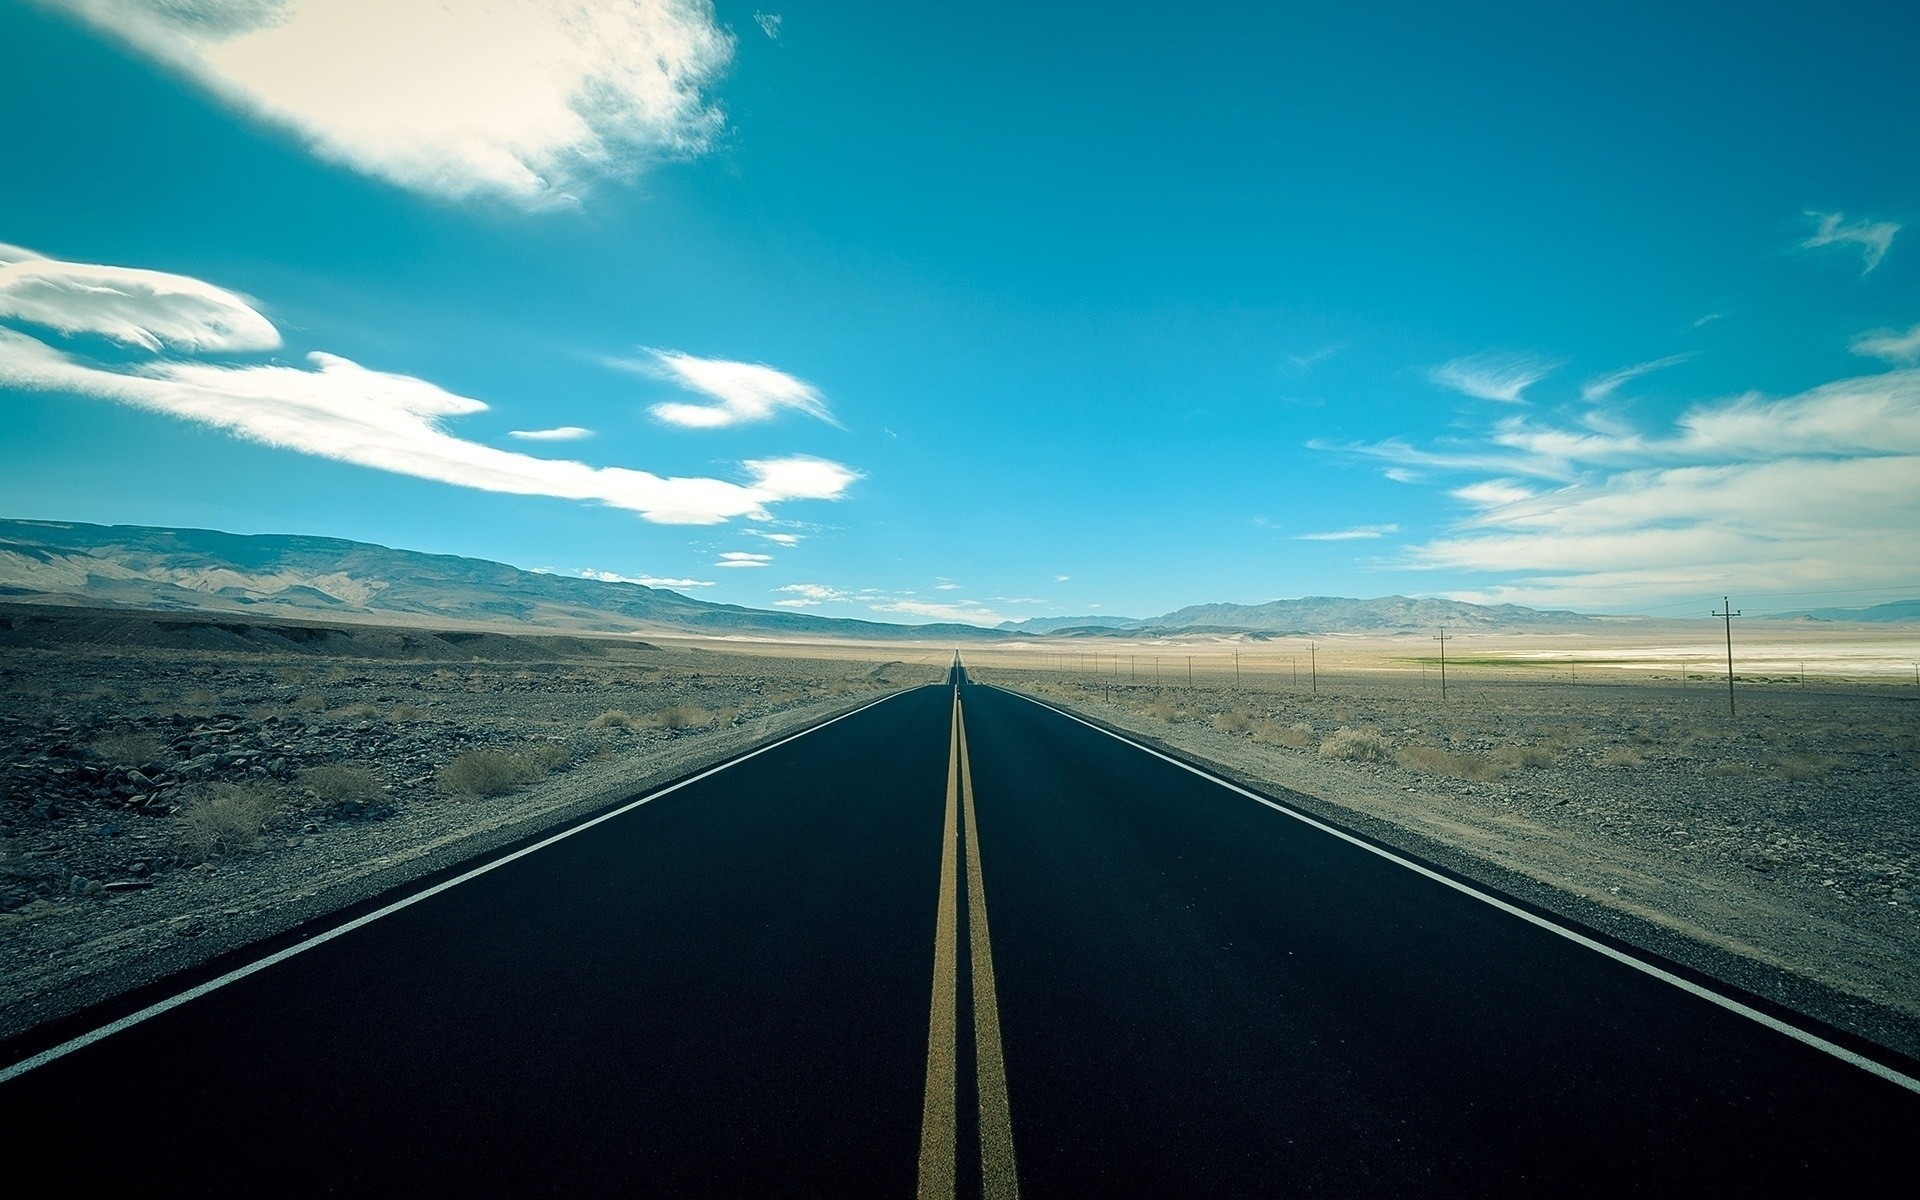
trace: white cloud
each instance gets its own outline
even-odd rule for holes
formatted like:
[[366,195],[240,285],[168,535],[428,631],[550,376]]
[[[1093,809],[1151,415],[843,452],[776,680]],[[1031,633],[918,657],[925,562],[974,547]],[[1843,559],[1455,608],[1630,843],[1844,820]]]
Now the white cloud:
[[753,15],[753,19],[769,39],[778,40],[781,30],[783,19],[780,14],[757,11]]
[[1065,574],[1056,574],[1054,577],[1054,581],[1063,583],[1069,581],[1070,576]]
[[1558,364],[1530,355],[1502,354],[1485,354],[1454,359],[1430,370],[1429,377],[1433,383],[1476,398],[1505,403],[1523,403],[1526,389],[1550,373]]
[[52,0],[249,113],[297,132],[319,155],[408,188],[441,197],[493,196],[533,207],[564,199],[601,179],[629,177],[652,160],[703,153],[724,128],[724,116],[706,93],[730,63],[734,45],[704,0],[363,0]]
[[926,618],[934,621],[984,625],[993,625],[1009,619],[1007,615],[992,610],[972,601],[949,603],[903,599],[894,599],[889,601],[869,604],[869,608],[875,612],[904,614]]
[[943,577],[937,577],[936,582],[934,585],[935,590],[949,591],[958,589],[961,586]]
[[576,426],[564,426],[555,428],[536,430],[510,430],[508,435],[516,439],[536,441],[570,441],[586,439],[595,435],[592,430]]
[[1405,467],[1389,467],[1382,472],[1385,477],[1392,481],[1407,484],[1417,483],[1423,481],[1425,476],[1418,472]]
[[1582,399],[1590,403],[1606,400],[1622,385],[1649,373],[1686,362],[1693,357],[1693,353],[1681,353],[1626,367],[1591,379],[1582,388]]
[[783,532],[770,532],[758,529],[746,529],[741,532],[748,536],[758,537],[762,539],[782,546],[791,547],[796,546],[802,540],[802,535]]
[[1306,353],[1288,356],[1288,362],[1299,371],[1310,371],[1313,367],[1335,355],[1346,347],[1346,342],[1337,342]]
[[826,585],[807,583],[795,583],[776,588],[777,592],[793,595],[796,599],[783,602],[790,605],[801,604],[816,604],[828,601],[846,601],[854,598],[839,589]]
[[1875,330],[1856,337],[1850,345],[1852,352],[1860,355],[1876,357],[1892,363],[1920,363],[1920,324],[1916,324],[1903,333],[1895,330]]
[[[1453,594],[1465,599],[1628,609],[1713,589],[1899,585],[1912,581],[1913,530],[1920,529],[1920,370],[1899,370],[1833,382],[1784,399],[1747,395],[1693,407],[1667,431],[1597,434],[1510,418],[1491,427],[1484,440],[1535,471],[1508,471],[1449,489],[1473,509],[1448,534],[1410,549],[1407,561],[1416,566],[1490,575],[1495,582]],[[1480,473],[1503,456],[1466,449],[1452,455],[1446,469]],[[1552,479],[1556,486],[1536,491],[1512,476]]]
[[1860,249],[1864,264],[1862,275],[1875,269],[1889,249],[1901,225],[1895,222],[1863,219],[1847,222],[1843,213],[1825,213],[1809,210],[1805,215],[1819,222],[1816,231],[1799,244],[1803,248],[1816,248],[1832,245],[1857,245]]
[[632,576],[582,567],[578,572],[579,577],[602,581],[634,584],[651,588],[665,588],[678,589],[716,586],[715,581],[706,581],[688,578],[665,578],[648,575]]
[[1296,540],[1333,542],[1340,541],[1375,539],[1398,532],[1399,526],[1395,524],[1359,526],[1343,530],[1297,535]]
[[50,328],[64,334],[95,334],[156,353],[167,348],[193,352],[244,352],[272,350],[282,344],[276,328],[242,296],[193,278],[151,270],[59,261],[20,247],[0,244],[0,316]]
[[819,391],[806,382],[766,365],[697,357],[679,352],[647,348],[645,359],[602,359],[608,366],[674,382],[687,389],[711,398],[712,403],[662,402],[649,408],[654,417],[664,422],[690,428],[715,428],[772,418],[782,408],[797,410],[836,425]]
[[748,552],[730,551],[721,553],[718,560],[714,565],[724,568],[756,568],[769,566],[773,560],[771,555]]
[[640,470],[537,458],[468,441],[445,431],[446,420],[486,410],[484,402],[450,393],[419,378],[370,370],[343,358],[318,352],[307,356],[311,369],[278,364],[239,366],[160,361],[116,369],[90,364],[24,335],[0,329],[0,385],[106,399],[223,428],[247,440],[376,469],[494,492],[594,501],[636,512],[649,521],[666,524],[717,524],[736,517],[769,520],[768,505],[794,499],[836,499],[859,477],[845,465],[800,457],[746,461],[744,483],[697,477],[663,477]]

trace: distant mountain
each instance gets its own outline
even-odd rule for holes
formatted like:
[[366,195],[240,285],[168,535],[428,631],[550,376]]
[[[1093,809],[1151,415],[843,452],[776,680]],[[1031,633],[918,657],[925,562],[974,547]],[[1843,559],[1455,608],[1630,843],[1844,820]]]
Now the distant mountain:
[[1843,622],[1882,623],[1920,623],[1920,599],[1909,599],[1860,608],[1827,607],[1797,612],[1775,614],[1781,617]]
[[408,551],[340,539],[283,535],[236,535],[216,531],[0,520],[0,597],[20,601],[51,600],[150,610],[251,612],[293,616],[401,617],[467,623],[517,623],[558,630],[608,632],[647,630],[710,634],[803,635],[857,638],[1002,639],[1009,634],[962,624],[903,625],[761,610],[699,601],[671,590],[532,572],[489,561]]
[[1138,619],[1114,616],[1080,616],[1076,617],[1036,617],[1015,621],[1005,621],[996,626],[998,630],[1023,632],[1033,634],[1051,634],[1062,630],[1088,628],[1118,629],[1142,624]]
[[1314,596],[1273,601],[1257,605],[1211,604],[1190,606],[1140,624],[1157,628],[1178,629],[1207,626],[1266,633],[1390,633],[1426,630],[1442,625],[1469,630],[1517,630],[1555,628],[1588,623],[1596,618],[1561,610],[1542,611],[1511,604],[1487,606],[1442,599],[1419,599],[1397,596],[1368,599]]

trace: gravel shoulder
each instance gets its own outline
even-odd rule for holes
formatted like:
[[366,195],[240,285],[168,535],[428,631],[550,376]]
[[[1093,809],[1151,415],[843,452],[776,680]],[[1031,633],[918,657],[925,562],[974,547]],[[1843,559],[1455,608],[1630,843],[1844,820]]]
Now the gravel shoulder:
[[1915,920],[1913,882],[1920,852],[1920,705],[1883,687],[1755,695],[1741,723],[1715,716],[1698,688],[1539,685],[1458,689],[1446,704],[1367,679],[1321,680],[1319,696],[1221,686],[1171,687],[1100,684],[1041,671],[974,671],[975,677],[1061,706],[1257,789],[1288,792],[1301,809],[1902,1053],[1920,1057],[1920,926]]
[[[787,657],[653,646],[628,640],[491,638],[481,661],[409,660],[403,649],[379,658],[127,644],[123,629],[101,644],[14,638],[0,661],[0,1037],[8,1037],[586,815],[896,691],[937,679],[945,663]],[[468,778],[451,769],[463,759],[512,768],[505,775]]]

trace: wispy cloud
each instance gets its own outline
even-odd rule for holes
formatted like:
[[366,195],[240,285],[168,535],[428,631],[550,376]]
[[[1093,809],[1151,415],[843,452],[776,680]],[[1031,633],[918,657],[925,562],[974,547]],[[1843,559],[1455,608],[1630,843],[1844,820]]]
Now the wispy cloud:
[[753,14],[753,18],[767,38],[778,41],[781,31],[783,20],[781,14],[757,11]]
[[1303,372],[1308,371],[1346,348],[1347,342],[1336,342],[1301,354],[1289,355],[1287,361],[1296,369]]
[[[1469,510],[1448,534],[1410,548],[1406,563],[1491,576],[1490,584],[1455,593],[1463,598],[1624,609],[1718,587],[1900,584],[1911,580],[1912,531],[1920,526],[1920,370],[1897,370],[1833,382],[1784,399],[1750,395],[1697,405],[1664,430],[1589,431],[1512,418],[1493,424],[1479,445],[1425,454],[1399,444],[1439,474],[1493,474],[1448,488]],[[1501,462],[1533,470],[1502,470]]]
[[[803,456],[747,460],[740,482],[701,477],[665,477],[636,469],[539,458],[471,442],[447,431],[449,421],[486,410],[488,405],[411,376],[372,370],[339,356],[316,352],[305,355],[305,367],[279,363],[216,363],[162,359],[107,364],[86,359],[15,330],[0,327],[0,386],[105,399],[222,428],[244,439],[334,460],[486,491],[592,501],[628,510],[662,524],[717,524],[736,517],[771,520],[770,505],[795,499],[838,499],[859,476],[839,463]],[[27,323],[52,323],[49,295],[59,296],[58,328],[70,333],[96,333],[136,347],[242,350],[280,344],[277,330],[232,294],[194,279],[60,263],[65,279],[111,280],[113,285],[51,293],[25,288],[41,307],[8,314]],[[0,272],[49,261],[17,259]],[[129,276],[151,276],[140,289],[126,283]]]
[[896,598],[888,601],[870,604],[869,608],[874,612],[912,615],[936,621],[981,625],[993,625],[1009,619],[1007,615],[972,601],[949,603]]
[[1429,379],[1436,384],[1475,398],[1510,404],[1523,403],[1525,390],[1553,371],[1558,364],[1535,356],[1515,354],[1490,354],[1457,358],[1430,370]]
[[1809,210],[1805,215],[1817,222],[1817,230],[1800,243],[1800,247],[1809,249],[1835,245],[1851,245],[1859,248],[1863,261],[1863,275],[1874,270],[1884,258],[1901,226],[1897,222],[1862,219],[1849,222],[1842,213],[1825,213]]
[[716,586],[716,582],[687,578],[670,578],[647,575],[629,576],[611,572],[586,568],[578,570],[579,577],[609,582],[627,583],[654,588],[679,589]]
[[1069,581],[1070,576],[1065,574],[1057,574],[1053,577],[1055,582],[1063,583]]
[[1854,354],[1879,358],[1890,363],[1912,364],[1920,361],[1920,323],[1903,332],[1883,329],[1863,334],[1855,338],[1849,347]]
[[51,0],[253,116],[294,131],[320,156],[413,190],[450,198],[493,196],[533,208],[569,199],[598,180],[628,178],[654,159],[701,154],[722,132],[726,118],[706,94],[731,62],[734,44],[704,0],[495,0],[483,6],[420,0],[344,3],[328,0]]
[[796,546],[804,538],[799,534],[784,532],[773,532],[751,528],[740,531],[747,536],[757,537],[769,542],[788,547]]
[[720,553],[718,560],[714,565],[723,568],[757,568],[769,566],[773,560],[773,555],[749,552],[730,551]]
[[94,334],[122,344],[157,353],[166,348],[188,352],[256,352],[279,348],[282,339],[270,321],[238,294],[189,277],[144,269],[60,261],[17,246],[0,245],[0,316],[47,328],[65,335]]
[[662,402],[649,408],[654,417],[664,422],[690,428],[715,428],[769,419],[785,408],[799,411],[836,425],[821,393],[810,384],[767,365],[717,359],[705,359],[675,351],[644,348],[640,359],[609,358],[601,360],[608,366],[672,382],[711,399],[711,403]]
[[523,440],[549,442],[582,440],[594,436],[594,432],[586,428],[575,426],[564,426],[555,428],[536,430],[509,430],[509,436]]
[[1625,383],[1653,372],[1683,363],[1695,356],[1692,352],[1666,356],[1658,359],[1632,365],[1591,379],[1582,388],[1582,399],[1590,403],[1600,402],[1608,398]]
[[1379,524],[1358,526],[1342,530],[1310,533],[1297,535],[1295,540],[1330,542],[1376,539],[1399,532],[1398,524]]
[[942,577],[937,579],[934,585],[935,590],[949,591],[958,589],[960,585]]

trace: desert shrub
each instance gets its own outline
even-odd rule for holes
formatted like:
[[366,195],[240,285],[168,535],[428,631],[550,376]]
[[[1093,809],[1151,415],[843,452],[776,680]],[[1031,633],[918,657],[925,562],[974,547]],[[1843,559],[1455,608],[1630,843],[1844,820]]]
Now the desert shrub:
[[1228,733],[1243,733],[1250,729],[1252,722],[1251,714],[1243,709],[1236,709],[1216,714],[1210,720],[1216,730]]
[[204,856],[233,852],[250,846],[257,841],[265,822],[280,806],[282,798],[278,788],[259,784],[233,784],[215,783],[195,787],[178,814],[182,840],[188,848]]
[[443,790],[458,795],[484,797],[501,795],[534,780],[540,772],[536,764],[526,756],[490,750],[473,750],[461,754],[442,767],[438,774],[438,781]]
[[139,766],[154,760],[163,753],[165,746],[158,738],[148,734],[133,732],[106,733],[93,741],[92,748],[97,755],[111,763],[123,766]]
[[685,704],[677,704],[657,711],[651,715],[651,721],[658,727],[669,731],[702,727],[712,721],[712,714],[697,705]]
[[606,710],[589,720],[588,727],[592,729],[618,728],[632,730],[635,725],[635,717],[625,710]]
[[1418,745],[1401,748],[1395,754],[1395,761],[1404,768],[1424,773],[1444,775],[1456,778],[1487,782],[1502,778],[1510,768],[1507,764],[1487,756],[1449,751],[1441,747]]
[[1494,751],[1494,758],[1499,762],[1512,768],[1536,769],[1553,766],[1556,760],[1551,748],[1539,746],[1505,746]]
[[573,751],[568,747],[559,743],[544,742],[536,744],[529,749],[526,756],[536,768],[543,772],[559,770],[569,766],[573,760]]
[[1284,746],[1295,749],[1305,748],[1313,742],[1314,736],[1312,726],[1304,721],[1284,726],[1274,720],[1263,720],[1254,723],[1252,729],[1253,739],[1259,742]]
[[351,811],[367,809],[381,802],[384,797],[384,790],[375,774],[367,768],[341,764],[313,768],[303,774],[302,781],[315,795],[318,800],[330,807]]
[[1639,768],[1646,764],[1646,756],[1638,749],[1631,746],[1615,746],[1607,749],[1598,758],[1599,765],[1610,767]]
[[1826,772],[1825,764],[1817,760],[1803,756],[1795,756],[1778,760],[1775,766],[1781,776],[1791,781],[1799,782],[1815,780],[1824,776]]
[[1738,778],[1745,777],[1751,774],[1751,768],[1749,764],[1742,762],[1723,762],[1712,765],[1705,770],[1707,775],[1717,778]]
[[1339,760],[1363,762],[1384,762],[1390,757],[1390,750],[1383,738],[1376,732],[1343,726],[1323,740],[1318,748],[1320,756]]
[[387,720],[394,723],[415,722],[429,719],[431,714],[424,708],[412,705],[400,705],[391,710],[387,715]]
[[326,697],[315,694],[302,694],[290,698],[287,702],[287,708],[297,712],[317,712],[324,711],[327,707]]
[[351,720],[367,720],[380,716],[380,710],[372,704],[362,702],[350,705],[337,711],[335,715],[340,718]]

